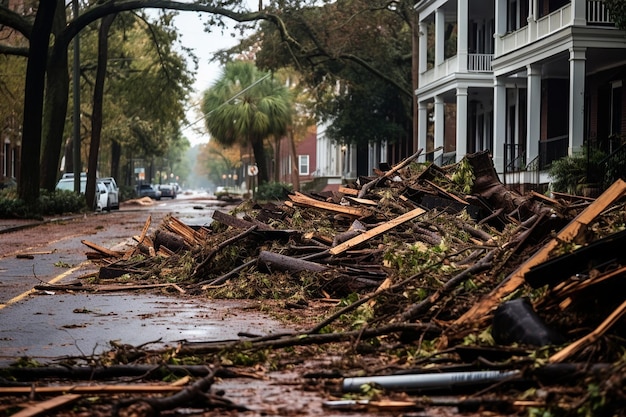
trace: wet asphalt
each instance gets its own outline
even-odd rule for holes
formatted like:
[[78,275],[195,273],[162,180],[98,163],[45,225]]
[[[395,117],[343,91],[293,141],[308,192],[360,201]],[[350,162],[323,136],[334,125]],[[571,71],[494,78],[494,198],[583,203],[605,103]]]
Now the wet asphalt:
[[[139,235],[141,230],[129,231],[128,226],[116,221],[116,211],[101,215],[105,226],[95,235],[76,236],[56,241],[37,249],[34,258],[21,258],[14,254],[0,258],[0,365],[6,366],[24,357],[46,364],[62,361],[72,358],[85,359],[110,350],[113,345],[125,344],[135,346],[146,345],[155,349],[174,346],[181,341],[199,342],[236,339],[239,332],[266,334],[281,330],[281,324],[260,314],[239,314],[249,305],[243,301],[220,301],[188,297],[179,293],[167,293],[159,289],[153,291],[101,293],[72,292],[34,289],[43,283],[66,284],[97,270],[97,266],[87,260],[85,253],[88,249],[80,242],[84,238],[109,248],[129,246],[133,234]],[[189,225],[209,225],[214,209],[229,210],[217,201],[180,197],[175,200],[163,200],[151,206],[122,208],[125,214],[135,213],[142,223],[152,213],[171,213]]]

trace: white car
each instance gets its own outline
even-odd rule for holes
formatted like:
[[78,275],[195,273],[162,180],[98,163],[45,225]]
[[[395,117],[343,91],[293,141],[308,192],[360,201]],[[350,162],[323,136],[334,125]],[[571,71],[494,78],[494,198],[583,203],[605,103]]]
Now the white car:
[[108,200],[107,208],[118,210],[119,208],[119,189],[114,178],[112,177],[104,177],[97,180],[101,182],[107,187],[109,202]]
[[[95,211],[111,211],[112,208],[110,204],[109,192],[106,185],[98,179],[96,182],[96,192],[94,204]],[[66,174],[59,181],[55,188],[61,190],[74,191],[74,177]],[[80,188],[80,192],[84,194],[85,193],[87,177],[81,175]]]

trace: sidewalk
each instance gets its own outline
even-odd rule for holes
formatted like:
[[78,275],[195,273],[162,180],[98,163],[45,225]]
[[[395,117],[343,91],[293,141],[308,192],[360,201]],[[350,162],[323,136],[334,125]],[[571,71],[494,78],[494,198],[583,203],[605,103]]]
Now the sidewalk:
[[58,216],[45,216],[43,220],[31,219],[6,219],[0,218],[0,235],[17,231],[27,228],[33,227],[50,222],[66,220],[73,218],[77,216],[82,216],[85,214],[74,214],[76,215]]

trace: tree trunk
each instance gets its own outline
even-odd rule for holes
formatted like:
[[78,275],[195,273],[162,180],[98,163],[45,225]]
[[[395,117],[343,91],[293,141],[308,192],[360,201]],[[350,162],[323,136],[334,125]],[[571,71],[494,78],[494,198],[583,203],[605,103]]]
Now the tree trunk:
[[293,191],[300,191],[299,174],[299,167],[298,165],[296,148],[294,135],[293,128],[290,128],[288,132],[288,136],[290,147],[291,161],[291,165],[290,169],[292,173],[291,177],[292,181]]
[[85,193],[88,206],[90,202],[95,201],[96,185],[96,177],[98,166],[98,157],[101,139],[102,123],[102,113],[104,89],[107,68],[108,48],[108,36],[109,30],[116,16],[115,13],[104,17],[101,21],[98,39],[98,60],[93,99],[92,126],[91,139],[88,162],[87,180]]
[[[41,188],[52,191],[55,187],[59,172],[60,157],[63,146],[63,134],[68,103],[69,80],[67,48],[61,48],[57,47],[53,49],[52,56],[48,63],[44,104],[43,117],[41,168],[40,182]],[[67,23],[64,4],[61,0],[57,0],[57,7],[53,23],[53,31],[56,35],[63,31]],[[71,160],[66,159],[66,167],[72,167]],[[66,170],[66,172],[73,172],[73,170]]]
[[251,141],[252,148],[254,156],[258,169],[258,185],[260,185],[268,182],[269,178],[267,163],[266,159],[265,154],[264,142],[262,138],[253,138]]
[[18,185],[18,197],[31,206],[39,199],[40,181],[40,164],[42,129],[42,121],[46,68],[50,38],[57,2],[41,0],[39,4],[33,27],[32,35],[30,41],[29,55],[26,73],[24,114],[23,121],[23,142],[21,154],[20,181]]
[[[119,181],[120,167],[121,150],[121,146],[117,140],[113,139],[111,143],[111,152],[110,171],[110,175],[116,179],[116,181]],[[129,185],[128,183],[124,185]]]

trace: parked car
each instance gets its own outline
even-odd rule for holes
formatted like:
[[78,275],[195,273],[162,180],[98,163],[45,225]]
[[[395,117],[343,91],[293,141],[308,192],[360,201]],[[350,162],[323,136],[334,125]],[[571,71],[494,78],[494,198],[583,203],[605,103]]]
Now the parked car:
[[104,183],[107,188],[108,192],[109,202],[108,206],[112,209],[119,210],[119,189],[114,178],[112,177],[103,177],[98,180]]
[[[105,184],[98,179],[96,182],[96,188],[95,199],[93,207],[96,211],[104,211],[102,210],[110,211],[111,209],[109,194],[108,190]],[[57,190],[74,191],[74,177],[64,173],[64,177],[60,179],[56,186]],[[85,194],[87,178],[81,175],[80,188],[80,192]]]
[[177,195],[177,191],[175,187],[169,184],[162,184],[158,186],[158,189],[161,193],[161,197],[168,197],[174,199]]
[[157,190],[155,187],[150,184],[142,184],[137,187],[137,193],[138,197],[149,197],[156,200],[160,200],[161,198],[161,191]]

